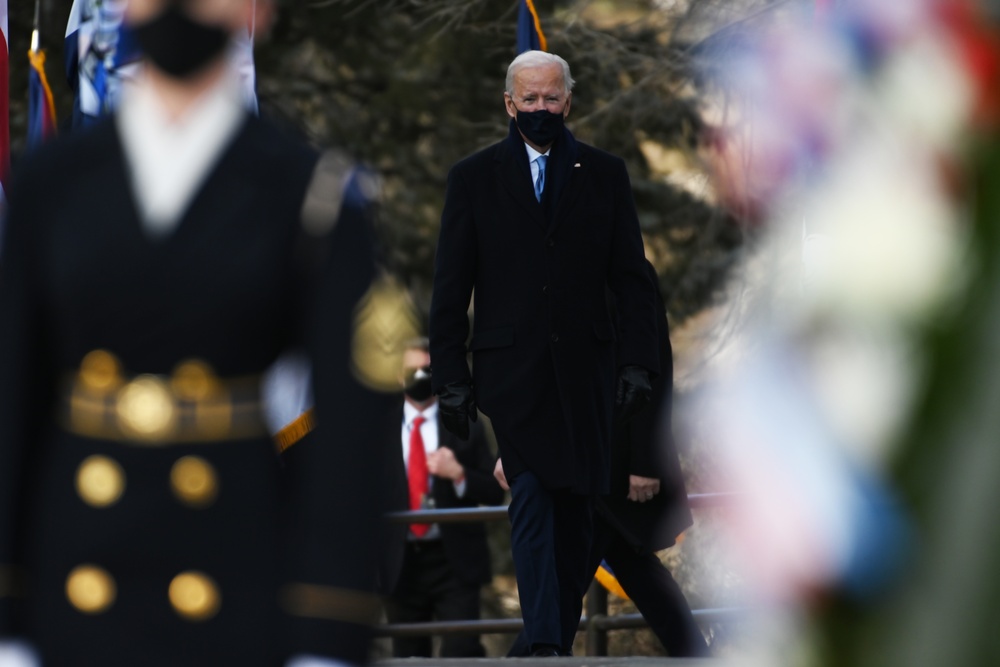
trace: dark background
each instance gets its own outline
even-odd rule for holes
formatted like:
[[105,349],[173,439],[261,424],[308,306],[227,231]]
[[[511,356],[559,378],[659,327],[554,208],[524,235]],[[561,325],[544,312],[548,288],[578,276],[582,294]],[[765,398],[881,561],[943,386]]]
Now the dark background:
[[[514,57],[517,2],[510,0],[299,0],[281,3],[277,23],[256,54],[261,110],[321,147],[338,145],[374,167],[383,176],[383,204],[380,221],[388,269],[409,286],[420,309],[427,309],[433,257],[447,169],[458,159],[505,136],[507,123],[502,97],[507,63]],[[672,322],[676,324],[718,301],[726,279],[747,237],[733,213],[715,205],[708,176],[701,189],[681,188],[666,180],[663,165],[652,164],[640,147],[653,145],[683,159],[697,173],[713,129],[705,119],[705,90],[691,66],[701,47],[729,28],[752,7],[770,2],[616,0],[605,2],[535,0],[551,50],[569,60],[577,83],[569,126],[580,139],[620,155],[627,161],[649,255],[658,271]],[[30,0],[10,0],[11,137],[15,164],[26,134],[27,61],[34,7]],[[63,41],[71,0],[42,0],[41,42],[48,55],[47,71],[62,127],[73,105],[64,72]]]

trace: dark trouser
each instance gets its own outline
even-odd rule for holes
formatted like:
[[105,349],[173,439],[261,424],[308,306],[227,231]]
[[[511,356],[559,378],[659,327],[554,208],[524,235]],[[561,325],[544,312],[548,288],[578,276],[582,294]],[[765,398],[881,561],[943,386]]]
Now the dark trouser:
[[511,500],[508,511],[511,527],[511,543],[522,614],[525,626],[522,644],[516,643],[509,655],[522,655],[539,645],[552,645],[563,653],[570,654],[581,616],[583,598],[593,574],[593,570],[588,571],[588,561],[593,533],[593,497],[570,493],[566,490],[546,490],[534,474],[526,471],[510,480]]
[[[397,588],[384,605],[389,623],[405,623],[458,620],[474,620],[480,617],[480,585],[462,583],[455,576],[440,539],[427,542],[409,542]],[[445,635],[442,640],[439,657],[484,657],[486,652],[476,635]],[[395,657],[432,657],[432,638],[426,636],[393,638],[393,652]]]
[[595,535],[589,569],[593,575],[603,558],[613,571],[619,583],[636,606],[671,657],[703,657],[709,655],[704,637],[695,621],[684,595],[668,570],[654,553],[638,553],[603,517],[597,516],[595,520]]

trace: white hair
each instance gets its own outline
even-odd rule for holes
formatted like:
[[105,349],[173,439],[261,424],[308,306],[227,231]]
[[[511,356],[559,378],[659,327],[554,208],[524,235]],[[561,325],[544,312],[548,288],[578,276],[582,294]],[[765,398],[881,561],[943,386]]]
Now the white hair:
[[561,57],[555,54],[537,50],[530,50],[519,54],[509,65],[506,77],[506,91],[513,97],[514,93],[513,86],[514,77],[518,71],[525,68],[546,66],[556,64],[562,68],[565,93],[571,92],[575,82],[571,76],[569,64]]

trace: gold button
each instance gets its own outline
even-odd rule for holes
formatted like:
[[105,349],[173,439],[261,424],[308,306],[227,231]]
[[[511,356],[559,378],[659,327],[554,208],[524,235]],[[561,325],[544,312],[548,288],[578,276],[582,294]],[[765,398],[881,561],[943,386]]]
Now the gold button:
[[177,575],[172,581],[169,587],[169,599],[174,609],[181,617],[191,621],[204,621],[210,619],[218,612],[221,601],[217,585],[211,578],[201,572],[189,571]]
[[171,386],[177,396],[182,399],[193,402],[204,400],[218,391],[218,382],[210,365],[200,360],[187,360],[177,366],[171,378]]
[[102,455],[92,455],[84,460],[77,469],[76,480],[76,490],[80,497],[88,504],[94,507],[103,508],[111,505],[118,501],[125,489],[125,475],[120,465],[112,459]]
[[79,374],[80,381],[86,388],[96,392],[109,392],[121,385],[121,366],[116,356],[105,350],[94,350],[87,354],[81,362]]
[[119,392],[117,400],[116,409],[119,425],[126,434],[142,440],[152,441],[165,439],[172,431],[177,418],[172,395],[166,383],[161,379],[152,375],[142,375],[132,381]]
[[75,568],[67,578],[66,587],[66,595],[72,605],[81,612],[87,614],[99,614],[109,609],[114,602],[117,594],[115,582],[109,573],[99,567],[92,565],[82,565]]
[[218,483],[217,476],[213,467],[209,462],[199,456],[185,456],[175,462],[171,470],[170,477],[172,491],[179,501],[187,505],[198,508],[205,507],[211,504],[216,498],[218,491]]

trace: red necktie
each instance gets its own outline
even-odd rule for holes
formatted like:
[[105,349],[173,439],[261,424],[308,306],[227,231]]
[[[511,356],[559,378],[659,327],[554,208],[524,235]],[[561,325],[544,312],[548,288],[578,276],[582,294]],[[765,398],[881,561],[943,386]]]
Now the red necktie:
[[[429,480],[424,442],[420,430],[421,425],[427,420],[423,417],[418,415],[412,423],[409,447],[408,472],[410,503],[411,510],[419,510],[423,508],[424,499],[428,492],[428,484]],[[410,529],[418,537],[423,537],[430,528],[430,524],[411,524]]]

